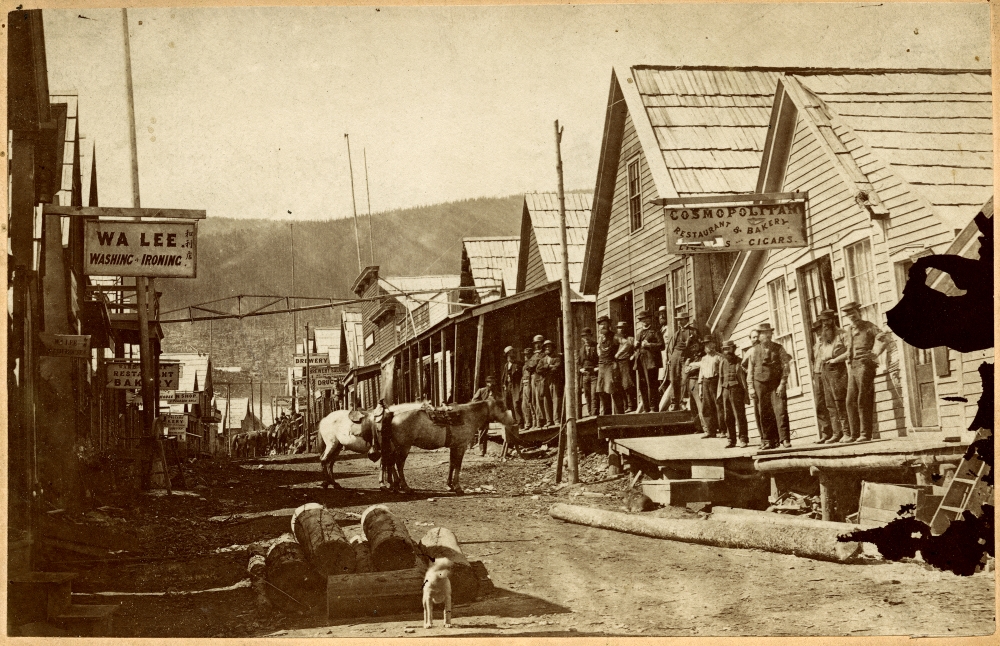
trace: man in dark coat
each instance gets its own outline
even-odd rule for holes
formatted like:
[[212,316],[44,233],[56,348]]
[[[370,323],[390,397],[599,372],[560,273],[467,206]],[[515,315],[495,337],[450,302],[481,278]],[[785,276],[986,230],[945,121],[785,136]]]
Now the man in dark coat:
[[587,415],[595,415],[596,405],[594,395],[598,366],[597,349],[592,331],[589,327],[582,330],[580,347],[578,353],[577,363],[580,375],[580,382],[579,387],[581,392],[583,405],[586,406]]
[[555,342],[546,339],[543,343],[544,353],[536,369],[536,374],[541,374],[543,382],[542,400],[543,404],[542,408],[546,418],[547,426],[560,424],[562,409],[562,396],[564,388],[564,367],[561,355],[555,351]]
[[617,326],[617,332],[614,338],[619,347],[615,353],[615,359],[618,365],[617,379],[622,393],[622,402],[624,409],[619,405],[616,413],[633,413],[636,409],[636,399],[634,377],[634,371],[631,360],[632,355],[635,349],[635,341],[625,321],[618,321]]
[[529,370],[529,364],[533,356],[534,351],[531,347],[523,349],[523,358],[520,387],[521,397],[522,418],[524,423],[524,430],[532,429],[535,424],[539,422],[533,400],[532,382],[533,370]]
[[[697,331],[694,326],[690,324],[690,318],[688,314],[682,311],[676,315],[675,320],[677,328],[671,339],[668,349],[668,377],[672,385],[670,393],[668,410],[677,410],[685,398],[690,396],[686,376],[685,364],[695,359],[701,346]],[[692,398],[689,409],[693,411],[696,407]]]
[[636,349],[633,357],[634,367],[638,374],[639,388],[647,412],[654,412],[658,409],[659,396],[658,398],[659,385],[657,373],[662,364],[661,352],[664,346],[662,338],[658,330],[651,326],[651,313],[644,309],[638,316],[640,328],[636,335]]
[[542,427],[548,425],[549,421],[544,411],[543,400],[543,396],[545,388],[542,374],[538,372],[538,368],[543,356],[543,347],[544,337],[541,335],[535,335],[532,342],[533,350],[532,356],[524,362],[524,370],[531,374],[531,384],[532,400],[535,417],[535,422],[537,426]]
[[618,338],[611,333],[610,318],[605,315],[598,318],[598,339],[596,347],[598,361],[595,400],[595,414],[612,415],[612,402],[620,412],[621,408],[621,379],[619,375],[619,367],[616,357],[619,347]]
[[763,449],[772,449],[781,446],[787,448],[791,447],[787,416],[785,408],[787,380],[789,375],[789,356],[781,345],[772,341],[773,328],[768,321],[758,326],[759,342],[751,353],[748,372],[752,380],[752,391],[758,400],[760,429]]
[[746,396],[747,390],[746,375],[741,361],[735,355],[736,346],[734,341],[729,341],[724,344],[718,386],[721,403],[720,419],[728,436],[728,443],[725,448],[732,448],[738,445],[741,449],[747,447],[749,442],[747,421],[745,411]]
[[511,411],[518,426],[522,428],[524,421],[521,408],[521,390],[523,366],[517,358],[517,352],[512,346],[508,346],[503,350],[507,359],[501,371],[501,390],[506,408]]
[[825,401],[830,421],[832,436],[821,437],[818,443],[835,443],[850,435],[846,411],[846,393],[848,378],[848,371],[846,363],[848,352],[848,343],[845,331],[837,325],[835,311],[827,309],[820,313],[819,320],[821,325],[819,338],[816,344],[816,355],[815,360],[819,367],[821,392],[819,394]]
[[[474,394],[471,401],[475,402],[480,401],[486,401],[489,397],[499,398],[500,395],[497,391],[495,378],[491,375],[485,377],[485,386],[478,389]],[[477,441],[480,447],[480,455],[485,457],[487,450],[488,433],[489,427],[489,422],[485,421],[483,426],[479,429]]]

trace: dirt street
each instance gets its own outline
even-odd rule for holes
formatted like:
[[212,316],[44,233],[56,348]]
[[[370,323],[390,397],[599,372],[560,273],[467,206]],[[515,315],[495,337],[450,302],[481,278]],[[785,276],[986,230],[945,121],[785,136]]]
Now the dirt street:
[[[53,515],[48,531],[65,542],[53,555],[66,561],[64,568],[82,572],[74,587],[76,603],[121,603],[114,630],[120,637],[392,636],[726,635],[980,635],[994,632],[994,572],[964,578],[937,571],[919,562],[843,565],[750,550],[724,549],[654,539],[564,523],[550,518],[546,510],[557,501],[619,510],[624,483],[606,476],[603,456],[589,456],[581,463],[582,484],[554,489],[553,451],[500,463],[493,444],[486,459],[468,452],[462,474],[463,497],[446,493],[447,453],[414,451],[407,463],[407,480],[418,491],[407,496],[379,491],[376,467],[361,455],[337,462],[344,492],[318,487],[319,467],[314,456],[288,456],[241,463],[204,460],[186,470],[190,495],[149,496],[111,502],[102,510],[82,516]],[[370,504],[385,503],[404,520],[416,540],[434,525],[453,529],[470,561],[482,561],[493,584],[476,602],[455,607],[453,628],[423,629],[420,614],[328,622],[321,613],[292,617],[258,604],[246,576],[246,545],[286,533],[292,508],[313,500],[340,511],[360,513]],[[652,512],[678,517],[692,514],[684,508]],[[256,518],[236,515],[274,511]]]

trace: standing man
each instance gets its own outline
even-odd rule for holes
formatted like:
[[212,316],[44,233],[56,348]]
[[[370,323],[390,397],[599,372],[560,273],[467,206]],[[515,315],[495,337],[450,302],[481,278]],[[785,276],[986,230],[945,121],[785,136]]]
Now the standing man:
[[755,423],[763,443],[764,434],[762,430],[759,403],[753,388],[753,371],[752,360],[759,342],[759,334],[755,328],[749,335],[751,346],[744,350],[744,357],[742,364],[747,377],[748,393],[753,409]]
[[561,412],[562,396],[564,388],[564,369],[561,355],[556,352],[554,342],[546,339],[543,343],[544,353],[536,370],[542,374],[543,382],[543,409],[545,413],[548,425],[559,425],[561,418]]
[[536,334],[533,338],[533,352],[531,357],[525,364],[524,369],[530,371],[532,378],[532,399],[536,424],[540,427],[548,426],[550,421],[545,412],[543,402],[543,396],[545,388],[542,374],[538,369],[541,363],[543,355],[543,347],[544,337]]
[[814,388],[814,399],[818,428],[817,444],[825,443],[833,436],[830,415],[823,393],[820,354],[820,340],[822,323],[819,317],[811,326],[813,337],[812,380]]
[[596,383],[598,361],[597,350],[592,329],[588,327],[582,330],[581,337],[581,346],[578,352],[578,362],[580,377],[580,389],[582,396],[582,402],[586,407],[587,415],[596,415],[595,408],[594,387]]
[[819,443],[837,443],[845,436],[850,436],[846,411],[847,372],[846,360],[848,355],[847,348],[847,339],[844,330],[837,326],[834,310],[824,310],[819,317],[821,325],[820,336],[817,342],[817,359],[819,363],[820,381],[820,395],[825,401],[832,429],[832,436],[825,439],[821,439]]
[[788,426],[785,422],[785,393],[789,369],[789,357],[782,346],[771,341],[774,330],[768,321],[758,327],[760,341],[752,352],[750,362],[752,367],[753,391],[759,402],[759,418],[763,450],[780,447],[791,448]]
[[[497,393],[495,379],[491,374],[485,377],[485,386],[478,389],[474,394],[471,401],[475,402],[480,401],[485,401],[491,397],[495,398],[499,398],[499,394]],[[487,449],[489,422],[487,419],[483,424],[478,432],[477,442],[480,448],[480,455],[485,457]]]
[[521,406],[521,388],[523,367],[517,358],[517,353],[512,346],[508,346],[503,350],[507,360],[502,368],[501,377],[501,389],[505,407],[510,410],[519,428],[523,426],[523,421]]
[[684,359],[682,370],[684,378],[681,388],[682,392],[687,393],[687,408],[696,415],[696,424],[702,432],[707,431],[708,425],[704,416],[704,412],[701,400],[701,396],[698,386],[698,378],[700,374],[701,359],[704,355],[701,339],[696,336],[688,345],[689,358]]
[[634,366],[638,374],[639,388],[647,412],[656,412],[659,400],[657,371],[663,365],[660,353],[663,347],[663,341],[658,331],[650,325],[651,316],[648,310],[642,310],[638,316],[640,328],[636,336],[636,349],[633,356]]
[[635,385],[633,377],[634,373],[631,362],[631,358],[635,350],[635,341],[629,330],[625,321],[618,321],[617,326],[617,332],[615,339],[618,344],[618,349],[614,355],[618,366],[617,376],[622,395],[617,412],[622,413],[621,403],[625,404],[624,413],[633,413],[636,409]]
[[611,415],[613,402],[616,409],[621,410],[620,378],[617,374],[619,369],[616,355],[619,349],[618,337],[612,334],[610,324],[610,319],[606,314],[598,318],[598,338],[596,347],[597,357],[597,378],[594,398],[595,402],[595,414]]
[[745,411],[746,394],[747,390],[746,375],[741,361],[735,355],[736,343],[730,340],[723,347],[723,353],[720,368],[718,387],[722,410],[720,420],[725,428],[728,436],[728,443],[725,448],[732,448],[736,446],[738,437],[740,448],[746,448],[749,442],[747,421]]
[[667,307],[664,305],[658,308],[657,312],[658,328],[664,345],[661,351],[662,375],[658,375],[660,378],[660,383],[658,391],[659,399],[657,405],[657,410],[660,410],[660,403],[664,401],[664,396],[671,383],[667,347],[670,336],[669,316],[667,311]]
[[[689,323],[690,319],[688,314],[682,311],[675,316],[677,328],[670,341],[668,352],[668,378],[672,386],[668,410],[674,411],[679,409],[681,403],[685,397],[689,396],[685,367],[685,362],[693,359],[696,351],[694,346],[698,344],[697,330]],[[689,409],[694,410],[694,406],[690,405]]]
[[871,441],[873,432],[874,406],[874,381],[878,355],[885,350],[885,334],[874,324],[861,318],[860,304],[851,301],[841,309],[851,322],[851,328],[848,334],[848,377],[846,397],[846,409],[850,430],[850,436],[841,441],[845,443]]
[[533,374],[533,370],[529,371],[528,365],[533,355],[533,349],[529,347],[523,350],[523,358],[520,389],[521,395],[521,405],[524,424],[524,430],[530,430],[538,420],[533,402],[532,380]]
[[716,437],[719,429],[719,419],[717,401],[717,397],[719,393],[719,378],[721,370],[722,357],[717,354],[715,339],[707,335],[702,341],[706,352],[699,362],[699,369],[697,384],[700,389],[701,416],[705,433],[701,438],[706,439]]

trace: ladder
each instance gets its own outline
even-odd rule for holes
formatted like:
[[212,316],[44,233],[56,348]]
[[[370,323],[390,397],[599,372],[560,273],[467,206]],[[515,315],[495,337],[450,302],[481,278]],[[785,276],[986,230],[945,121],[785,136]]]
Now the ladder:
[[[978,516],[982,513],[982,504],[992,502],[993,494],[992,487],[983,481],[983,477],[989,474],[991,467],[983,461],[974,453],[971,457],[963,458],[959,464],[940,504],[931,519],[931,534],[936,536],[945,532],[953,520],[961,518],[963,511],[967,510]],[[986,439],[991,430],[981,429],[976,436],[976,441]]]

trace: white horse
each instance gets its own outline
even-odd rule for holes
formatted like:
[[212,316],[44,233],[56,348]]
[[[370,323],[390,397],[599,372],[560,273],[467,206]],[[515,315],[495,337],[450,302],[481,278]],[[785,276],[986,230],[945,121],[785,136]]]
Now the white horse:
[[[380,456],[393,489],[410,490],[404,475],[404,464],[412,446],[430,450],[446,447],[450,448],[450,462],[448,480],[449,489],[462,494],[459,479],[462,461],[471,440],[482,427],[492,420],[510,428],[514,423],[512,415],[498,398],[491,397],[484,401],[455,405],[451,409],[456,419],[454,424],[445,426],[437,424],[429,416],[422,403],[403,404],[389,407],[388,412],[392,415],[389,443],[391,450]],[[333,466],[339,452],[345,448],[358,453],[368,453],[373,460],[378,459],[379,447],[373,447],[373,434],[361,424],[352,422],[348,416],[348,411],[334,411],[319,423],[319,436],[324,444],[320,459],[327,483],[339,488],[333,476]]]

